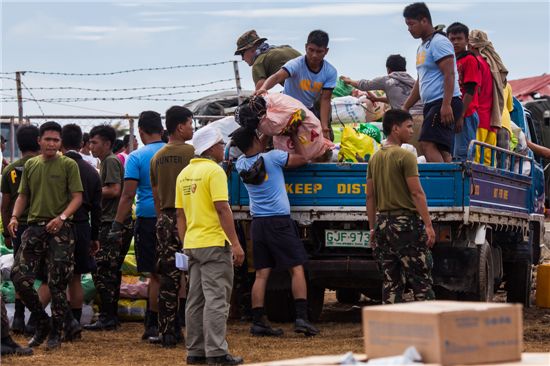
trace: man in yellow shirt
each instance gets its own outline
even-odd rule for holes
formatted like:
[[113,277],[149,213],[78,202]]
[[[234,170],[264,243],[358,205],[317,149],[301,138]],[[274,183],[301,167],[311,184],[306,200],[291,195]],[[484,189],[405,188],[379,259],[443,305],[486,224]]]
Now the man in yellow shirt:
[[177,179],[176,188],[175,207],[177,211],[177,223],[179,235],[188,259],[189,287],[186,310],[186,328],[187,364],[237,365],[243,363],[243,359],[229,354],[226,338],[226,326],[233,281],[233,263],[239,267],[244,261],[244,253],[237,236],[234,225],[232,212],[228,202],[228,193],[227,180],[224,170],[217,164],[223,160],[224,152],[224,143],[220,131],[216,128],[205,126],[194,134],[193,143],[195,150],[195,158],[182,170]]

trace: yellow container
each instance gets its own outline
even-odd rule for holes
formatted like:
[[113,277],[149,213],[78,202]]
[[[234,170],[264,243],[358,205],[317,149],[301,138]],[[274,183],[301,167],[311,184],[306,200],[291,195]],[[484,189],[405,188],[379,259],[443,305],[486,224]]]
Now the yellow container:
[[550,263],[547,262],[539,265],[537,270],[536,303],[538,307],[546,308],[550,308]]

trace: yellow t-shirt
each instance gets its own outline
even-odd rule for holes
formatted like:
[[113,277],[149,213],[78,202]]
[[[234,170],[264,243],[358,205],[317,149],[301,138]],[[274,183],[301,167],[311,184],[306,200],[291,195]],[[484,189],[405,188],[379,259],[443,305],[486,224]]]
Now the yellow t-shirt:
[[184,243],[184,249],[192,249],[225,246],[225,241],[230,242],[222,228],[214,203],[220,201],[228,201],[227,177],[222,168],[212,160],[201,158],[190,159],[189,165],[182,170],[177,178],[176,186],[175,207],[184,209],[187,226]]
[[507,129],[512,136],[511,121],[510,112],[513,111],[513,107],[512,88],[509,82],[503,90],[504,100],[504,106],[502,116],[502,127]]

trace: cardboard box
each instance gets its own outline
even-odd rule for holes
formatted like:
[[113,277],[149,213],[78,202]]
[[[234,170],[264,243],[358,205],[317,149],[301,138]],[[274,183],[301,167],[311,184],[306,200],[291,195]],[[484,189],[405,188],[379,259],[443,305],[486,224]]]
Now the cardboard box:
[[363,308],[363,329],[366,353],[370,359],[380,357],[401,355],[408,346],[415,346],[421,355],[424,363],[435,363],[444,365],[467,364],[474,364],[520,360],[523,342],[522,306],[518,305],[472,302],[438,301],[429,301],[367,307]]

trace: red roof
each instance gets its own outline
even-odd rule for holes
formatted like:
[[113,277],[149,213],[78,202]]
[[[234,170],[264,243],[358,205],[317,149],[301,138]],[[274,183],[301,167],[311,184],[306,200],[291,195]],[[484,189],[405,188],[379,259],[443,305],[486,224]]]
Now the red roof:
[[539,76],[513,80],[508,81],[511,85],[513,94],[518,100],[523,101],[527,101],[532,99],[531,94],[538,93],[542,96],[546,95],[550,97],[550,75],[544,74]]

